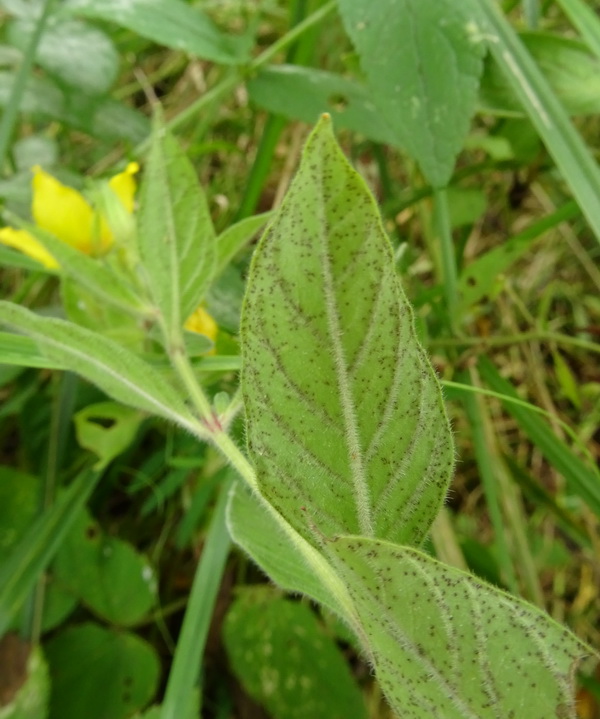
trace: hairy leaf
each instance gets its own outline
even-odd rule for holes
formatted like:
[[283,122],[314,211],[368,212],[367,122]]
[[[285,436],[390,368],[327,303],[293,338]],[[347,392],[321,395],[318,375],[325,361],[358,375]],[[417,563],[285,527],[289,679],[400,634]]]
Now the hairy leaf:
[[257,248],[250,273],[242,321],[243,368],[242,383],[247,415],[249,448],[256,467],[260,491],[301,535],[318,546],[324,537],[350,533],[383,538],[409,544],[421,542],[443,500],[452,469],[452,441],[438,382],[414,332],[412,312],[396,277],[390,244],[384,233],[375,203],[364,183],[343,156],[333,136],[329,116],[324,116],[306,144],[301,166],[282,207]]
[[193,167],[174,139],[157,121],[146,172],[140,193],[139,226],[140,253],[149,279],[150,290],[163,316],[168,329],[178,332],[188,317],[198,306],[212,279],[216,261],[215,234],[207,203]]
[[446,719],[551,719],[575,719],[573,680],[577,662],[591,651],[572,634],[538,609],[454,568],[446,566],[416,550],[362,537],[341,537],[327,547],[329,554],[338,559],[337,566],[361,617],[379,680],[395,711],[404,719],[435,717]]

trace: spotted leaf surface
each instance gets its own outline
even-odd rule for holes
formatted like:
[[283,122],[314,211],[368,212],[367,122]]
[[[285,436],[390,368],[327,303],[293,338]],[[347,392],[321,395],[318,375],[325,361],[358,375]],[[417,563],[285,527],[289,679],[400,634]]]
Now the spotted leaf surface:
[[577,638],[538,609],[506,594],[461,571],[444,565],[416,550],[362,537],[342,537],[329,545],[328,552],[337,562],[338,570],[345,580],[370,640],[370,647],[378,678],[395,711],[404,719],[552,719],[575,719],[573,679],[577,661],[591,652]]
[[437,379],[415,335],[412,312],[395,273],[391,247],[383,229],[375,202],[359,175],[352,169],[334,139],[329,117],[324,115],[306,144],[301,165],[282,206],[256,250],[248,282],[242,320],[243,382],[249,450],[257,471],[260,490],[293,527],[316,546],[323,538],[341,534],[359,534],[409,544],[420,543],[443,500],[452,470],[453,456],[452,440]]

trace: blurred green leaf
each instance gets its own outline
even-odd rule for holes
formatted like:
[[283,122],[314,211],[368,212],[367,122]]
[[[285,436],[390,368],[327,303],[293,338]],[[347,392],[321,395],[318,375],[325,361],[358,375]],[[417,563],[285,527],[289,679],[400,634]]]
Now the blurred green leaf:
[[471,31],[478,4],[465,0],[460,3],[448,0],[379,0],[339,0],[338,5],[347,32],[357,50],[373,101],[400,145],[416,160],[429,183],[438,188],[447,184],[453,171],[456,158],[467,136],[471,118],[475,111],[480,76],[483,70],[484,42]]
[[27,532],[0,567],[0,637],[3,634],[43,571],[54,556],[65,537],[79,511],[91,494],[100,475],[89,470],[84,470],[78,477],[58,499],[54,505],[31,524]]
[[332,638],[327,635],[308,605],[290,601],[273,594],[272,589],[245,590],[229,608],[223,627],[223,638],[232,669],[250,695],[267,708],[269,715],[276,719],[366,719],[367,713],[363,697],[349,670],[347,663]]
[[157,689],[160,667],[155,651],[148,643],[137,636],[126,632],[117,633],[91,623],[87,623],[77,626],[71,626],[53,637],[45,646],[51,676],[52,688],[49,719],[124,719],[147,704],[153,697]]
[[[547,33],[522,33],[518,36],[529,52],[552,89],[571,115],[590,115],[600,113],[600,60],[592,55],[583,43],[574,39]],[[523,113],[523,107],[509,82],[498,65],[490,57],[487,61],[481,83],[479,102],[481,111],[510,115]]]
[[109,401],[89,405],[75,414],[74,419],[77,440],[82,447],[91,451],[98,456],[99,460],[94,467],[99,470],[103,468],[129,447],[133,441],[144,418],[138,411],[114,402]]
[[311,124],[325,111],[331,114],[336,125],[359,133],[372,140],[393,145],[397,144],[397,138],[385,122],[375,106],[367,88],[358,82],[340,75],[313,68],[282,64],[265,68],[248,82],[248,89],[251,100],[264,109],[291,119],[298,119]]
[[0,716],[4,719],[46,719],[48,715],[48,702],[50,691],[48,668],[40,647],[31,645],[20,638],[15,634],[8,634],[0,639],[0,666],[3,670],[0,674]]
[[593,7],[582,0],[556,0],[562,9],[573,23],[597,58],[600,58],[600,20]]
[[222,64],[242,64],[248,60],[252,41],[251,37],[227,35],[219,31],[210,18],[197,6],[193,7],[180,0],[169,0],[168,4],[161,0],[73,0],[66,0],[62,3],[61,12],[85,17],[105,20],[127,28],[137,34],[162,45]]
[[266,212],[261,214],[245,218],[229,227],[217,237],[216,243],[217,257],[215,275],[216,277],[225,270],[231,261],[253,238],[267,223],[274,214],[271,212]]
[[[117,76],[119,68],[119,55],[110,37],[101,30],[81,21],[51,18],[42,36],[37,50],[36,61],[39,65],[61,82],[88,95],[105,94],[110,90]],[[25,50],[35,29],[35,20],[18,19],[9,23],[7,27],[8,40],[21,50]]]
[[0,466],[0,567],[4,564],[9,552],[21,539],[36,515],[40,505],[41,484],[39,477],[5,466]]
[[140,554],[128,543],[106,534],[84,509],[77,516],[52,565],[53,574],[60,585],[76,596],[95,613],[110,622],[122,626],[129,626],[141,620],[155,604],[157,596],[157,580],[153,569],[146,558]]

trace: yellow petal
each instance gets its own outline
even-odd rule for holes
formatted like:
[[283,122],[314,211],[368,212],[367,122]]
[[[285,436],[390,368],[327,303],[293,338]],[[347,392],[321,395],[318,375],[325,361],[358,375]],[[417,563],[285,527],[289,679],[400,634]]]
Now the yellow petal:
[[32,215],[36,224],[43,229],[51,233],[64,242],[87,254],[98,254],[106,250],[112,243],[112,235],[100,231],[100,220],[82,195],[74,189],[63,184],[37,166],[33,168],[34,174],[32,185],[33,190]]
[[112,177],[109,181],[109,185],[121,201],[126,210],[130,213],[133,213],[134,207],[134,199],[137,185],[134,176],[139,170],[139,163],[133,162],[128,164],[124,171]]
[[18,250],[37,261],[49,269],[56,269],[60,266],[55,259],[43,246],[39,241],[28,232],[23,230],[18,230],[7,227],[0,229],[0,242],[3,244]]
[[184,325],[184,329],[204,335],[215,342],[218,330],[218,325],[209,313],[201,306],[199,306],[186,321]]

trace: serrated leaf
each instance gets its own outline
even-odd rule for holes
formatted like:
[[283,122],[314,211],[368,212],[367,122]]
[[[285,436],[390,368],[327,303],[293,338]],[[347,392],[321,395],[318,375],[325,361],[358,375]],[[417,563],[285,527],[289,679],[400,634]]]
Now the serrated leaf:
[[276,719],[364,719],[367,715],[364,699],[333,639],[325,633],[316,616],[306,604],[297,603],[273,594],[272,590],[263,589],[244,591],[230,607],[223,625],[223,639],[232,669],[250,695],[268,709],[269,715]]
[[470,121],[476,106],[479,79],[483,68],[484,43],[470,34],[469,27],[474,4],[465,1],[458,3],[452,0],[339,0],[338,5],[346,30],[358,52],[374,102],[402,147],[417,160],[423,173],[432,185],[438,187],[446,185],[452,173],[456,157],[467,135]]
[[579,660],[591,653],[590,649],[540,610],[495,588],[468,574],[443,564],[416,550],[362,537],[341,537],[328,545],[328,553],[338,559],[337,567],[357,608],[370,642],[370,649],[379,681],[395,711],[404,719],[421,719],[432,717],[447,719],[550,719],[576,719],[573,686],[575,668]]
[[179,332],[185,321],[198,306],[212,279],[216,262],[215,234],[207,203],[193,167],[172,136],[157,121],[148,162],[140,193],[139,226],[139,249],[149,281],[149,287],[170,331]]
[[281,208],[256,250],[249,278],[242,321],[243,374],[242,379],[250,454],[257,470],[259,489],[300,535],[318,546],[324,537],[352,533],[412,544],[421,542],[443,501],[453,465],[452,439],[438,383],[427,358],[415,336],[412,311],[396,277],[391,248],[383,230],[376,206],[364,183],[344,157],[335,141],[328,116],[324,116],[307,143],[300,168]]
[[182,398],[160,373],[138,357],[115,342],[89,330],[63,320],[40,316],[20,306],[0,300],[0,324],[6,325],[35,339],[39,348],[50,359],[50,366],[58,365],[73,371],[95,384],[113,398],[139,409],[166,418],[194,431],[196,424]]

